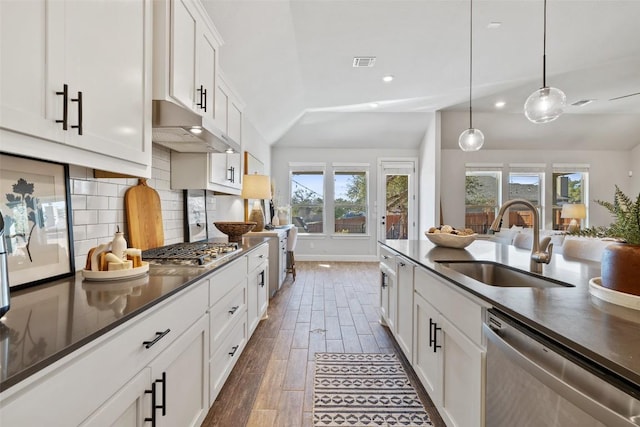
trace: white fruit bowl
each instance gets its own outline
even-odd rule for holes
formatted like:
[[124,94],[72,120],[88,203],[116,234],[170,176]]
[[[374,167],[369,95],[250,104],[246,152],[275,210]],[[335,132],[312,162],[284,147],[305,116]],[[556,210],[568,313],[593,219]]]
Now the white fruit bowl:
[[437,246],[443,247],[452,248],[462,249],[466,247],[476,240],[477,234],[465,235],[459,235],[447,233],[433,233],[425,232],[426,237],[433,243]]

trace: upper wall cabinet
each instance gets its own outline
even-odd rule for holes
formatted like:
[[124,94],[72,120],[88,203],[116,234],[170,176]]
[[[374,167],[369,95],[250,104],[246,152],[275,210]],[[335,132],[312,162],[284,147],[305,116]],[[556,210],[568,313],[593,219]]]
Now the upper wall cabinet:
[[151,48],[152,25],[150,0],[133,0],[122,2],[98,0],[88,2],[53,0],[0,2],[0,133],[3,151],[28,156],[140,176],[151,176]]
[[222,130],[225,135],[232,140],[240,144],[242,140],[242,113],[244,106],[237,95],[232,89],[221,70],[218,70],[218,78],[216,83],[215,102],[215,123],[218,128]]
[[154,2],[154,99],[173,101],[210,120],[212,125],[216,117],[215,99],[218,52],[222,40],[199,0],[166,0]]

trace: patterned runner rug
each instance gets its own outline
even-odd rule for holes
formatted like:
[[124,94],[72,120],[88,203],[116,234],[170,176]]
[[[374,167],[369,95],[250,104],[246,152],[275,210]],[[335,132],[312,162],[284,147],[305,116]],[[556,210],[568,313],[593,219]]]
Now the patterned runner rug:
[[428,415],[400,362],[395,354],[374,354],[315,353],[315,363],[313,420],[316,427],[349,426],[433,426]]

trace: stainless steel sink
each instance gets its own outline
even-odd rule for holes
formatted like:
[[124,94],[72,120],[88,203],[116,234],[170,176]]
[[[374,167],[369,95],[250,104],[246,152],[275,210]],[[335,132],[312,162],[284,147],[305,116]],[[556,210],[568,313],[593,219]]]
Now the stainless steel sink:
[[461,274],[488,285],[499,287],[524,287],[545,288],[568,287],[575,287],[573,285],[555,280],[542,277],[498,263],[487,261],[437,261],[440,265],[453,270]]

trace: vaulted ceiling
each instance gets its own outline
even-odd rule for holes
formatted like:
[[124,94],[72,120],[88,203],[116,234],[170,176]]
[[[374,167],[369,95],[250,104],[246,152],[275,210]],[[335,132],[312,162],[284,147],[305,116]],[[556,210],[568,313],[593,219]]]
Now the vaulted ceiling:
[[[220,56],[220,66],[246,104],[245,114],[269,143],[284,146],[371,147],[418,147],[429,123],[427,112],[442,111],[442,143],[445,148],[457,148],[457,135],[469,126],[469,1],[446,0],[202,0],[224,40]],[[543,0],[474,0],[473,5],[473,97],[474,125],[486,134],[485,149],[525,148],[544,149],[629,149],[640,144],[640,95],[623,97],[640,92],[640,0],[547,0],[547,84],[564,89],[569,104],[585,99],[596,100],[582,107],[569,106],[563,116],[551,123],[540,125],[529,124],[521,110],[528,95],[542,85]],[[355,56],[376,56],[373,68],[353,68],[352,63]],[[386,74],[396,77],[388,84],[381,80]],[[502,110],[493,106],[498,99],[506,103]],[[490,23],[501,23],[497,28],[489,28]]]

